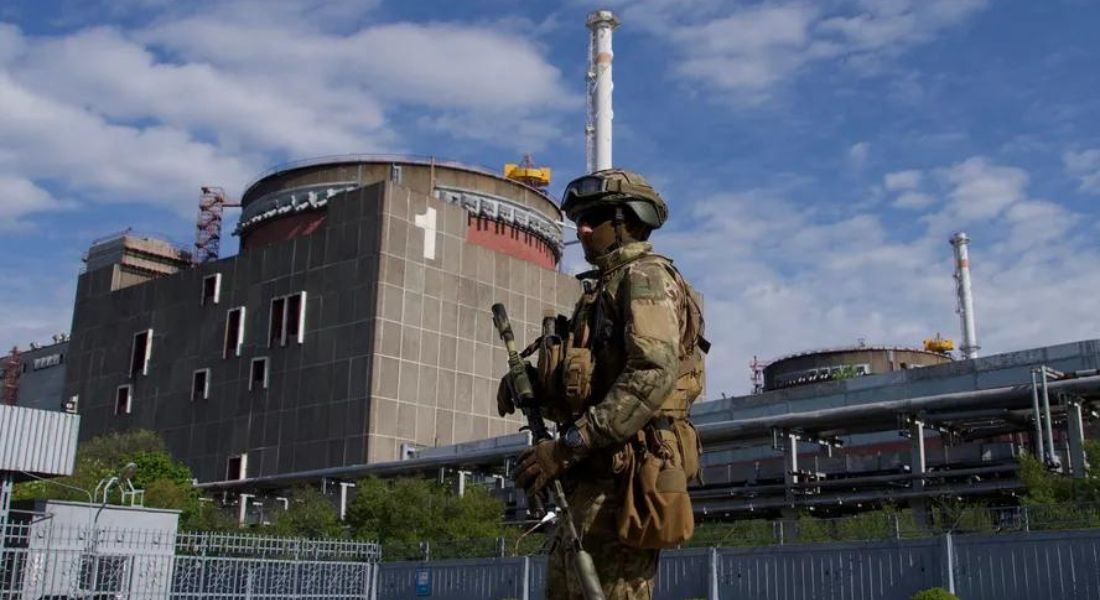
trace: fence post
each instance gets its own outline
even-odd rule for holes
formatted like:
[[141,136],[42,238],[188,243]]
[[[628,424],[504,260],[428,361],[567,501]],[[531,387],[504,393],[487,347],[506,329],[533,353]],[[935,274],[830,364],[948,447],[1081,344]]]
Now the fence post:
[[379,595],[378,590],[380,579],[381,558],[379,561],[374,563],[372,571],[370,591],[370,600],[377,600]]
[[944,549],[943,547],[945,573],[947,580],[946,582],[947,590],[953,594],[956,593],[955,574],[955,567],[954,544],[952,534],[949,532],[944,534]]
[[901,539],[901,535],[899,518],[896,513],[890,515],[894,532],[894,539]]
[[524,556],[523,559],[522,575],[521,594],[521,600],[530,600],[530,581],[531,575],[530,560],[531,560],[529,556]]
[[707,600],[719,600],[719,576],[718,578],[719,563],[718,548],[712,546],[709,550],[708,558],[709,570],[709,582]]
[[507,546],[505,537],[497,537],[497,544],[498,554],[500,558],[506,558],[506,548]]

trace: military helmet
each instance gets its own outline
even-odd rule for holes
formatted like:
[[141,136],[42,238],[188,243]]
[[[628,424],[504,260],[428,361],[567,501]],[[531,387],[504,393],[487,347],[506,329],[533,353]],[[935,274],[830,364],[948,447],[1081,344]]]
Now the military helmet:
[[641,222],[653,229],[661,227],[669,215],[667,205],[658,192],[640,175],[634,172],[621,169],[608,169],[594,172],[571,181],[565,188],[561,208],[570,220],[577,221],[580,215],[595,208],[625,206],[632,210]]

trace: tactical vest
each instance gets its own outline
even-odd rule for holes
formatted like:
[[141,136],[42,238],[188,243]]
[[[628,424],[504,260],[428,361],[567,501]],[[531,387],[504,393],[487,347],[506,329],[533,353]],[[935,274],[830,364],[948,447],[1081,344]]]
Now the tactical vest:
[[687,419],[690,406],[699,396],[703,388],[704,354],[710,346],[703,336],[704,323],[699,296],[667,258],[654,254],[645,254],[602,275],[598,281],[584,280],[585,288],[570,321],[571,328],[562,334],[564,349],[544,354],[553,358],[540,359],[539,372],[545,389],[558,392],[550,394],[564,399],[570,418],[558,420],[568,421],[576,418],[589,406],[601,400],[611,388],[625,364],[622,308],[617,301],[618,291],[630,269],[642,263],[656,263],[666,270],[681,288],[678,320],[681,325],[679,345],[679,370],[673,390],[664,400],[645,429],[676,447],[676,457],[690,481],[698,478],[700,447],[695,428]]

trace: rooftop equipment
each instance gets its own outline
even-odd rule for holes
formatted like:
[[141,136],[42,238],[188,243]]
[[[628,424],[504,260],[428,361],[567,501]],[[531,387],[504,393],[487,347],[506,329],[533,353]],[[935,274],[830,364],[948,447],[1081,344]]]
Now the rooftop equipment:
[[935,337],[923,340],[923,344],[926,351],[944,354],[948,354],[955,349],[954,341],[949,338],[943,338],[938,332]]
[[549,186],[551,179],[551,169],[546,167],[537,167],[535,164],[531,155],[527,153],[521,163],[508,163],[504,165],[503,174],[506,178],[520,182],[542,190]]
[[220,187],[203,186],[199,206],[199,213],[196,225],[196,235],[194,261],[198,264],[215,261],[219,258],[221,233],[224,209],[228,207],[239,207],[240,204],[227,201],[224,189]]

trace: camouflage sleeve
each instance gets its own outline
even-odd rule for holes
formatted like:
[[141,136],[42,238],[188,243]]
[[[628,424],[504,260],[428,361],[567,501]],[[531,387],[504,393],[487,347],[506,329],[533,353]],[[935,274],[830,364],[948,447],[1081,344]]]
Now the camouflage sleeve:
[[626,275],[617,300],[624,312],[624,331],[626,358],[625,367],[603,400],[588,409],[584,418],[588,446],[592,448],[621,443],[644,426],[673,390],[679,370],[680,319],[679,314],[679,288],[673,276],[659,263],[647,262],[632,267]]

